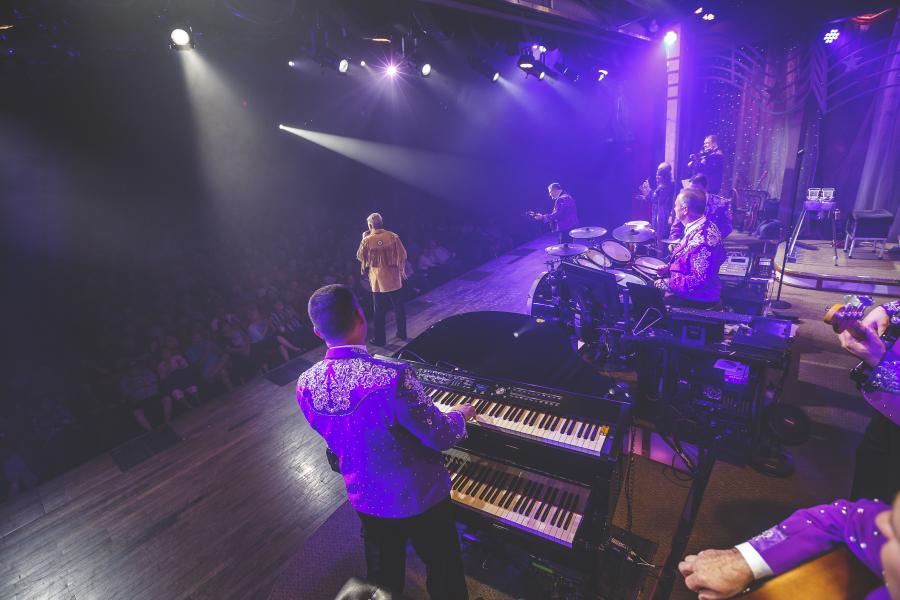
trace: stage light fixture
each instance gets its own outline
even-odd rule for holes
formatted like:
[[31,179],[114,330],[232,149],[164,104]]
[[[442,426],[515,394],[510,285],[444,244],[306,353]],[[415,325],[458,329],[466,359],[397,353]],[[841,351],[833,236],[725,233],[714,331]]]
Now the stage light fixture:
[[670,30],[665,34],[664,39],[664,43],[668,46],[674,45],[678,38],[677,33]]
[[190,32],[190,28],[174,28],[170,34],[171,43],[170,48],[177,50],[187,50],[193,48],[194,44]]
[[702,19],[706,21],[711,21],[715,19],[716,18],[715,14],[710,12],[703,15]]
[[544,80],[546,75],[546,71],[542,70],[539,71],[538,78],[540,80]]
[[600,82],[604,80],[608,75],[608,70],[604,69],[598,69],[598,82]]
[[385,70],[386,74],[390,77],[395,77],[397,76],[399,71],[397,66],[393,64],[389,64],[386,68]]
[[347,57],[339,55],[333,50],[329,48],[324,48],[315,54],[315,61],[319,63],[322,67],[330,68],[337,71],[341,74],[345,74],[349,71],[350,61]]
[[699,6],[694,12],[695,15],[699,15],[703,13],[704,9],[702,6]]
[[533,70],[535,65],[535,61],[533,57],[530,53],[526,52],[519,57],[517,63],[518,67],[527,73],[529,73]]
[[841,32],[837,29],[832,29],[824,35],[823,39],[826,44],[831,44],[839,38]]
[[424,77],[428,77],[431,73],[432,71],[432,67],[430,63],[423,63],[419,68],[419,70],[420,74]]
[[362,67],[366,67],[367,64],[365,60],[360,60],[359,64],[361,68]]
[[500,78],[500,74],[487,60],[474,57],[470,57],[469,62],[470,66],[476,71],[493,82],[497,82]]
[[289,60],[288,62],[288,66],[291,67],[295,67],[295,63],[296,64],[293,60]]

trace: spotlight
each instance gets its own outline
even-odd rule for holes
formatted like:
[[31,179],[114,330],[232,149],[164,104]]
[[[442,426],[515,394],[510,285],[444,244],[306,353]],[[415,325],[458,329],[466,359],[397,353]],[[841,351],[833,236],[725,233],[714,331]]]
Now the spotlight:
[[825,34],[823,39],[826,44],[831,44],[839,38],[840,32],[838,29],[832,29],[827,33]]
[[703,9],[704,10],[702,6],[699,6],[694,12],[695,15],[699,15],[703,13]]
[[674,45],[678,37],[676,32],[670,30],[665,34],[664,39],[664,43],[668,46]]
[[716,17],[714,13],[707,13],[703,15],[702,19],[706,21],[711,21],[715,19]]
[[386,68],[386,74],[391,77],[394,77],[398,75],[398,70],[397,66],[393,64],[389,64]]
[[497,82],[500,78],[500,74],[487,60],[474,57],[469,57],[469,65],[476,71],[493,82]]
[[574,83],[580,80],[580,74],[576,71],[570,67],[561,62],[557,62],[554,66],[557,71]]
[[603,81],[608,75],[608,70],[604,69],[598,69],[598,82]]
[[194,45],[190,33],[189,34],[190,28],[177,28],[172,30],[170,37],[171,41],[170,48],[177,50],[185,50],[193,48]]
[[547,52],[547,48],[543,45],[536,44],[532,45],[532,50],[535,51],[539,52],[539,54],[544,54]]
[[519,58],[517,62],[518,67],[528,73],[534,68],[535,61],[532,55],[526,52],[522,54]]
[[538,76],[539,81],[540,80],[544,80],[546,75],[546,71],[542,70],[541,70]]
[[365,60],[360,60],[359,64],[361,68],[362,67],[366,67],[367,64]]
[[350,60],[344,56],[338,55],[336,52],[329,48],[323,48],[315,54],[315,60],[323,67],[330,68],[336,70],[342,74],[346,74],[349,70],[350,64]]
[[295,63],[296,64],[293,60],[289,60],[288,63],[289,67],[295,67]]
[[431,74],[432,70],[432,67],[430,63],[425,63],[421,65],[419,69],[420,73],[423,77],[427,77]]

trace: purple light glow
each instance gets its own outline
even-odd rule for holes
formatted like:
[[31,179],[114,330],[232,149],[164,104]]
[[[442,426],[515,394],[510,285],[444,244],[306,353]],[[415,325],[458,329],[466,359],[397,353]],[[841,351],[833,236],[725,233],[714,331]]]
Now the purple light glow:
[[826,44],[831,44],[839,38],[841,32],[837,29],[832,29],[827,33],[825,34],[823,39]]
[[398,70],[397,66],[393,64],[389,64],[386,69],[386,74],[391,77],[393,77],[397,76],[398,72]]
[[664,43],[668,46],[674,45],[678,37],[676,31],[668,31],[664,37]]

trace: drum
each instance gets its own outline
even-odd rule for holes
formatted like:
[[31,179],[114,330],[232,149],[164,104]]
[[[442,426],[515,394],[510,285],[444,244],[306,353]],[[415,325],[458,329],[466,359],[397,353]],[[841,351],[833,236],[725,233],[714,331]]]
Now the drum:
[[632,253],[625,245],[613,240],[605,240],[600,245],[600,251],[611,261],[612,265],[623,265],[629,263],[632,258]]
[[601,271],[605,270],[604,267],[600,266],[593,261],[588,258],[584,255],[580,255],[572,258],[572,263],[585,268]]
[[601,269],[605,269],[612,266],[611,260],[604,253],[590,247],[582,256]]
[[627,287],[628,282],[644,286],[649,285],[647,281],[636,275],[624,271],[614,270],[607,271],[616,277],[616,281],[619,286],[623,288]]
[[551,273],[547,272],[542,272],[533,283],[527,298],[527,313],[533,316],[548,319],[558,318],[559,308],[554,301],[551,280]]
[[658,269],[666,265],[666,262],[658,258],[647,256],[642,256],[635,259],[633,267],[636,271],[649,278],[654,279],[658,278]]

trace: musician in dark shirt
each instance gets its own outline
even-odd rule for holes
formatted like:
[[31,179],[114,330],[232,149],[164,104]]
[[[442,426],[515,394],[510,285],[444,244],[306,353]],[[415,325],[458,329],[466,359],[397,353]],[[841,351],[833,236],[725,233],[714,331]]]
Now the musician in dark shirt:
[[543,214],[530,211],[529,215],[537,220],[549,223],[553,232],[558,234],[560,243],[568,240],[568,232],[578,226],[577,208],[574,198],[563,190],[560,183],[551,183],[548,187],[549,196],[554,202],[552,212]]
[[693,175],[702,174],[706,176],[709,185],[707,191],[714,194],[719,194],[722,184],[724,165],[724,155],[722,151],[719,147],[717,138],[714,134],[710,134],[704,139],[703,150],[698,154],[691,155],[688,165],[691,170]]

